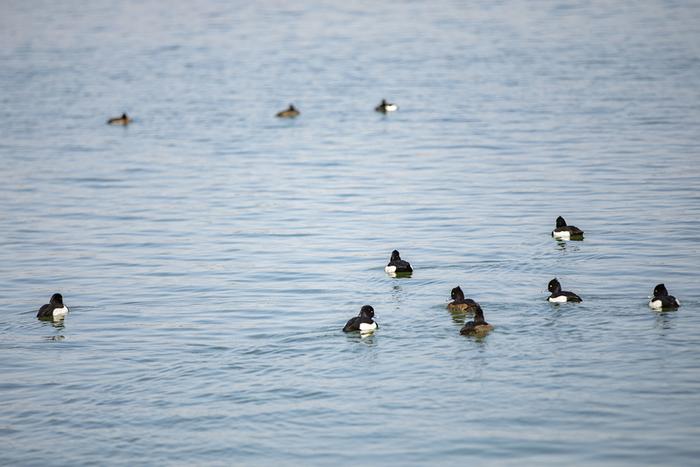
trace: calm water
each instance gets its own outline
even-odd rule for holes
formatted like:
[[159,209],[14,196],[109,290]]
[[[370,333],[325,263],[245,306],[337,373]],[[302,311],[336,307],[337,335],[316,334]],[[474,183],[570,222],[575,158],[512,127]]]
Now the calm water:
[[[0,463],[8,465],[159,464],[399,465],[426,464],[692,464],[700,457],[700,160],[700,2],[615,2],[296,2],[50,2],[10,0],[0,3],[0,158],[3,170],[0,204]],[[463,318],[444,309],[451,289],[458,284],[482,305],[495,330],[482,340],[458,335]],[[381,330],[366,339],[339,331],[364,303],[374,305]],[[62,325],[37,321],[33,315],[53,292],[61,292],[72,311]],[[654,285],[661,281],[683,302],[678,312],[653,312],[645,305]],[[558,214],[587,231],[584,242],[557,243],[549,235]],[[585,302],[559,306],[545,302],[547,281],[556,276]],[[416,268],[411,279],[391,279],[382,271],[394,247]],[[137,120],[129,128],[108,127],[104,120],[125,111]],[[279,121],[272,116],[292,102],[303,112],[295,121]],[[371,110],[384,97],[399,104],[400,111],[385,117]]]

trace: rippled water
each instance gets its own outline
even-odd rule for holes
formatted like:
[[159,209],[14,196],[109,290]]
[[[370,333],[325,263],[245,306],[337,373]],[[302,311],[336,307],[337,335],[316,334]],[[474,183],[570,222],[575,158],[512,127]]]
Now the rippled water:
[[[208,2],[3,2],[0,6],[0,156],[5,174],[0,189],[0,464],[34,464],[396,464],[692,464],[700,457],[700,294],[698,290],[700,207],[700,5],[696,2],[366,2]],[[451,287],[459,285],[482,305],[495,330],[482,339],[458,335],[465,316],[452,316],[445,308]],[[339,331],[364,303],[374,305],[381,328],[366,339]],[[72,311],[64,323],[40,322],[33,315],[53,292],[61,292]],[[654,285],[661,281],[683,302],[678,312],[652,312],[645,303]],[[551,305],[545,301],[547,282],[555,276],[584,299],[582,304]],[[549,236],[558,214],[587,231],[584,242],[557,243]],[[415,267],[411,279],[392,279],[382,271],[394,247]],[[401,110],[386,117],[371,111],[383,97],[398,103]],[[108,127],[104,120],[125,111],[136,119],[128,128]],[[292,122],[273,118],[292,101],[303,111]]]

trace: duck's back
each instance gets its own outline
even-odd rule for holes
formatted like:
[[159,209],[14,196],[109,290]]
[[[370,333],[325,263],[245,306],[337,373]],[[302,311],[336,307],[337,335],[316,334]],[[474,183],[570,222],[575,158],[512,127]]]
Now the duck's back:
[[467,311],[474,310],[478,304],[472,299],[467,298],[462,300],[455,300],[451,302],[447,306],[449,310],[454,311]]
[[395,272],[399,273],[402,272],[411,272],[413,271],[411,266],[410,263],[404,260],[400,259],[395,261],[390,264],[396,267]]
[[358,317],[354,317],[349,320],[346,324],[343,329],[343,332],[351,332],[360,330],[360,323],[361,319],[358,315]]
[[564,292],[560,292],[567,297],[567,301],[574,302],[582,302],[582,301],[581,297],[574,293],[573,292],[563,291]]
[[491,330],[493,326],[487,323],[477,323],[473,321],[469,321],[461,328],[460,333],[462,335],[469,335],[476,334],[485,333]]
[[649,304],[651,308],[658,309],[674,309],[680,307],[680,303],[674,296],[668,295],[663,296],[659,297],[653,297]]
[[37,318],[42,318],[53,317],[53,312],[55,308],[54,305],[50,304],[45,304],[40,307],[40,308],[37,314]]
[[551,235],[557,238],[564,238],[577,237],[581,237],[585,234],[582,230],[575,226],[571,226],[567,225],[568,226],[559,227],[555,228]]
[[561,291],[556,294],[551,295],[547,300],[553,303],[578,302],[582,302],[581,297],[576,294],[572,292],[566,291]]

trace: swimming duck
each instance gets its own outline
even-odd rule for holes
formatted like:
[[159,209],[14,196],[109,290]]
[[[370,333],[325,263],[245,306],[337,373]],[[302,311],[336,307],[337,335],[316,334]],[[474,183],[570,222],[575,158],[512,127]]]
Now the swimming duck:
[[572,292],[566,291],[561,291],[561,286],[558,280],[555,278],[550,281],[548,285],[548,289],[552,294],[548,297],[548,301],[553,303],[576,302],[581,302],[582,300],[579,296]]
[[283,118],[292,118],[296,117],[301,114],[300,113],[294,106],[293,104],[290,104],[288,108],[285,110],[281,111],[276,114],[276,117]]
[[64,319],[69,310],[63,303],[63,299],[61,293],[56,293],[51,296],[49,304],[42,305],[37,314],[37,318],[45,319],[49,318],[58,319]]
[[556,220],[556,227],[552,232],[552,236],[557,239],[568,240],[572,239],[577,240],[582,240],[584,232],[577,227],[568,225],[563,217],[559,216]]
[[373,320],[374,314],[373,306],[365,305],[361,309],[359,315],[350,319],[343,328],[343,332],[348,332],[359,331],[362,333],[371,332],[379,328],[378,324]]
[[475,335],[483,334],[493,329],[493,326],[486,322],[484,318],[483,311],[479,305],[477,304],[475,308],[475,317],[473,321],[469,321],[461,328],[460,333],[462,335]]
[[131,123],[132,119],[128,117],[126,113],[123,113],[120,117],[110,118],[107,122],[107,124],[112,125],[118,125],[125,126]]
[[473,311],[478,306],[477,302],[471,299],[465,299],[464,294],[461,288],[458,286],[452,289],[451,294],[452,302],[448,303],[447,308],[451,311]]
[[402,274],[409,274],[413,272],[411,265],[406,261],[402,260],[398,251],[393,249],[391,256],[390,261],[385,268],[385,272],[391,275]]
[[397,105],[392,103],[388,103],[385,99],[382,99],[381,103],[377,106],[375,107],[375,111],[383,113],[392,112],[397,110],[398,106]]
[[653,291],[653,298],[649,302],[649,306],[655,310],[670,309],[676,309],[680,306],[680,302],[673,296],[669,295],[667,289],[663,283],[656,286]]

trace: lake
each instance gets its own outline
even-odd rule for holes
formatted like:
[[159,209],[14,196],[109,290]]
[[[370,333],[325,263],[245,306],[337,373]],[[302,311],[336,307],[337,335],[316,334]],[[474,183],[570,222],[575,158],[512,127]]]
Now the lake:
[[[613,2],[438,1],[178,2],[10,2],[0,4],[0,154],[4,175],[0,190],[0,465],[691,465],[700,457],[700,29],[700,3],[675,1]],[[458,334],[467,316],[447,312],[450,290],[457,285],[480,304],[493,330],[481,338]],[[372,335],[345,334],[340,329],[365,304],[373,305],[380,328]],[[35,312],[57,291],[72,311],[62,322],[37,321]],[[646,303],[659,282],[683,303],[677,311],[652,311]],[[584,299],[581,304],[548,304],[547,282],[554,277]],[[585,231],[584,241],[560,242],[549,236],[558,215]],[[394,248],[415,268],[411,278],[391,278],[383,271]],[[125,128],[104,124],[124,111],[135,120]],[[400,106],[387,116],[372,110],[384,98]],[[274,118],[292,102],[302,113],[297,119]]]

